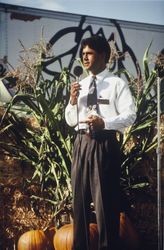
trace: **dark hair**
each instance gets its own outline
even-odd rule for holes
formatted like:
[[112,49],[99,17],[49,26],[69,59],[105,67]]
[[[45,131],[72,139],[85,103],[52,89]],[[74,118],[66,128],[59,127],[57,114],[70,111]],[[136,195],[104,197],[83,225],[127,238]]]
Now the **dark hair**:
[[83,48],[86,48],[84,47],[89,46],[89,48],[93,49],[94,50],[98,53],[105,53],[105,62],[108,63],[110,55],[110,47],[108,42],[104,37],[96,35],[95,35],[93,36],[92,36],[88,38],[83,39],[81,42],[80,55],[81,60],[82,58],[82,52]]

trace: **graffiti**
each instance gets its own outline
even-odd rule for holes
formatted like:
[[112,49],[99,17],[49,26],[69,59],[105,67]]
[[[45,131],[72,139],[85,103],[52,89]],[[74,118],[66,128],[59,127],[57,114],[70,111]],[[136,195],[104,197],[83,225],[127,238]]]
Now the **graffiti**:
[[[50,58],[43,62],[43,71],[49,75],[54,76],[58,76],[60,72],[50,69],[50,66],[55,63],[59,64],[61,70],[63,67],[63,61],[68,55],[70,58],[67,67],[70,71],[71,72],[73,67],[74,67],[75,60],[78,56],[79,57],[78,53],[81,41],[86,34],[89,35],[101,35],[105,37],[109,42],[115,40],[114,34],[112,31],[107,38],[102,27],[99,28],[97,32],[94,33],[93,28],[90,24],[84,28],[83,27],[85,23],[86,25],[86,17],[82,16],[78,26],[67,27],[58,31],[50,40],[48,44],[49,48],[51,48],[58,42],[62,39],[63,39],[70,34],[74,35],[74,44],[69,48],[65,51],[59,55],[55,56],[54,58]],[[119,24],[114,20],[109,20],[109,22],[113,23],[118,33],[121,42],[121,46],[118,45],[117,41],[115,41],[115,45],[121,56],[114,62],[110,69],[113,71],[116,70],[118,71],[122,69],[125,69],[124,61],[126,52],[134,65],[137,75],[141,75],[141,71],[139,66],[138,65],[136,57],[133,51],[127,43]]]
[[[116,42],[116,49],[119,51],[121,51],[122,55],[125,55],[125,53],[129,53],[127,54],[129,55],[136,70],[137,75],[140,77],[141,77],[141,70],[137,62],[137,59],[133,51],[130,47],[126,42],[124,35],[121,29],[119,24],[114,20],[111,20],[111,21],[115,26],[117,30],[120,37],[120,39],[122,43],[122,52],[119,48]],[[118,70],[125,69],[124,62],[123,64],[124,57],[122,58],[123,57],[119,58],[118,63]]]

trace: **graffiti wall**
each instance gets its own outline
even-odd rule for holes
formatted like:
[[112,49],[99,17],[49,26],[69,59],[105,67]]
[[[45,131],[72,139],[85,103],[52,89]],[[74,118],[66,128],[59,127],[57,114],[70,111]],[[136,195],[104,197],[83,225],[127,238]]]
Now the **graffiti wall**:
[[52,76],[60,72],[63,67],[68,67],[71,71],[77,62],[75,59],[79,57],[79,48],[81,40],[85,37],[95,34],[100,34],[108,39],[108,41],[114,41],[116,47],[120,55],[119,60],[110,65],[112,72],[126,67],[132,74],[136,75],[142,71],[142,58],[145,51],[151,41],[152,43],[150,54],[153,63],[153,58],[164,48],[164,26],[162,26],[122,21],[117,20],[87,16],[83,16],[72,14],[34,9],[17,6],[2,4],[0,4],[0,59],[7,57],[10,64],[15,68],[19,63],[20,52],[22,48],[21,43],[27,48],[29,48],[43,38],[50,45],[55,57],[47,60],[44,65],[44,70],[47,75]]

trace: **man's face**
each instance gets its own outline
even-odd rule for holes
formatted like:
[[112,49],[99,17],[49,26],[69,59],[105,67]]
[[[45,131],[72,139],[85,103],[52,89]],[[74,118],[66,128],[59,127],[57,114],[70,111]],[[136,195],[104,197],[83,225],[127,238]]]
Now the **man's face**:
[[104,70],[106,65],[105,61],[105,57],[104,53],[98,53],[94,50],[90,48],[88,47],[90,46],[87,46],[83,48],[82,54],[82,58],[83,64],[85,68],[86,69],[91,72],[95,75],[99,73],[103,70]]

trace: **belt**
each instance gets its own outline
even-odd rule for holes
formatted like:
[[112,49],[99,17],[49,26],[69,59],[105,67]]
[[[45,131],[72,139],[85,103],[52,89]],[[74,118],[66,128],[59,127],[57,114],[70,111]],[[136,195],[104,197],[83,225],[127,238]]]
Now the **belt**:
[[91,138],[92,136],[92,135],[89,130],[81,129],[77,131],[77,134],[84,135],[86,135]]
[[89,134],[89,131],[84,129],[81,129],[77,131],[77,134]]
[[83,129],[81,129],[76,132],[81,135],[86,135],[90,137],[91,138],[101,139],[102,138],[115,137],[116,139],[117,131],[113,130],[102,130],[94,131],[90,131]]

